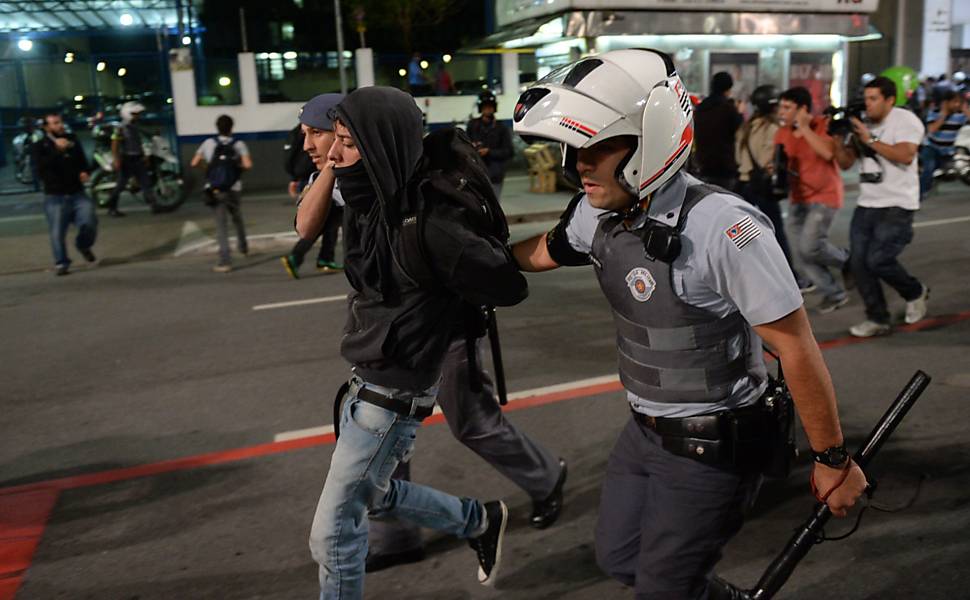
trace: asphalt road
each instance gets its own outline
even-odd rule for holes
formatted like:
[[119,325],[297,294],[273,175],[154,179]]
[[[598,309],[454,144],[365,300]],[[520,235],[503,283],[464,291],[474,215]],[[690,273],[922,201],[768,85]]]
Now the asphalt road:
[[[0,554],[30,538],[38,542],[16,598],[312,598],[317,593],[315,568],[305,545],[312,513],[328,467],[332,447],[323,436],[302,444],[273,443],[281,434],[329,424],[332,393],[349,373],[336,348],[346,309],[342,300],[253,310],[263,305],[342,296],[349,288],[341,276],[308,276],[299,281],[286,280],[274,256],[254,256],[229,275],[212,274],[207,256],[130,263],[77,271],[63,279],[39,272],[0,276],[0,415]],[[883,505],[903,505],[925,477],[913,506],[896,514],[869,511],[854,537],[815,548],[780,596],[788,598],[966,598],[970,580],[964,566],[970,551],[970,445],[964,433],[968,415],[970,307],[967,279],[970,268],[970,197],[962,191],[937,196],[920,212],[916,238],[902,260],[932,288],[929,321],[881,339],[845,344],[847,327],[863,318],[859,298],[831,315],[811,317],[840,397],[844,428],[850,442],[858,444],[916,369],[927,371],[935,380],[870,471],[880,484],[876,500]],[[446,427],[431,423],[420,432],[413,466],[414,479],[463,495],[506,498],[514,514],[502,577],[494,591],[476,584],[474,554],[460,542],[429,535],[430,557],[421,563],[368,576],[368,597],[563,599],[632,598],[632,594],[600,573],[593,560],[592,537],[606,457],[628,414],[620,392],[609,391],[532,405],[512,403],[511,419],[570,463],[565,513],[556,527],[540,532],[528,528],[529,499],[452,439]],[[522,306],[499,311],[509,391],[529,390],[615,374],[612,320],[590,269],[580,268],[529,276],[531,296]],[[767,483],[746,527],[727,549],[718,572],[737,583],[750,586],[812,507],[805,463],[788,480]],[[4,507],[36,513],[30,531],[15,540]],[[844,242],[849,211],[842,211],[833,238]],[[519,238],[545,226],[534,224],[515,228]],[[848,530],[850,520],[832,524],[831,535]],[[0,599],[12,585],[0,578]],[[175,464],[160,461],[197,457]]]

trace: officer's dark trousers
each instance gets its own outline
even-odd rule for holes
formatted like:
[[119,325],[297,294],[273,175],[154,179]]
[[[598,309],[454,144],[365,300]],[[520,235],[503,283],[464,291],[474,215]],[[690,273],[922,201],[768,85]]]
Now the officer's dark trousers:
[[897,207],[885,208],[856,207],[850,226],[850,259],[851,269],[864,302],[868,319],[878,323],[890,324],[890,316],[880,280],[884,281],[899,293],[902,298],[908,302],[921,296],[923,288],[919,280],[909,274],[899,262],[898,257],[913,238],[913,211]]
[[741,528],[744,512],[753,500],[760,482],[760,475],[743,476],[671,454],[662,448],[659,436],[652,430],[642,427],[631,418],[623,430],[609,458],[601,499],[595,535],[596,558],[599,565],[606,573],[626,585],[633,587],[637,600],[706,600],[708,596],[708,581],[723,547]]
[[[495,399],[493,381],[482,365],[481,338],[476,345],[477,362],[482,384],[481,392],[471,392],[469,381],[469,368],[464,337],[452,342],[445,357],[437,402],[454,436],[463,444],[522,489],[534,500],[543,500],[552,492],[560,473],[558,459],[513,426],[505,417]],[[371,520],[369,548],[371,552],[377,554],[398,552],[413,549],[422,545],[418,529],[400,522]],[[398,479],[410,480],[409,463],[400,463],[393,476]]]
[[[320,236],[321,244],[317,259],[318,263],[328,262],[335,263],[335,254],[336,244],[343,217],[344,208],[335,204],[331,204],[329,211]],[[301,238],[290,251],[290,255],[298,267],[303,264],[306,255],[312,248],[316,240],[306,240]]]
[[108,205],[109,210],[117,210],[120,195],[124,190],[130,177],[135,177],[138,182],[145,200],[148,204],[154,208],[156,200],[148,169],[143,156],[124,156],[118,176],[116,185],[109,198]]

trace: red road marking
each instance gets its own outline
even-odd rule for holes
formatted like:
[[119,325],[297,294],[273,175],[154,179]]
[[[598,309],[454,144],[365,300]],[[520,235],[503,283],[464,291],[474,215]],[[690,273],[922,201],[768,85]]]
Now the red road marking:
[[0,600],[13,600],[18,589],[31,564],[33,555],[41,539],[46,523],[60,493],[57,488],[43,487],[32,491],[0,495]]
[[[12,600],[30,566],[33,554],[42,536],[45,525],[61,491],[127,480],[211,465],[226,463],[334,443],[335,435],[327,434],[208,453],[135,466],[9,487],[0,489],[0,600]],[[576,398],[621,391],[623,386],[617,381],[544,394],[518,400],[503,410],[510,412]],[[896,327],[898,331],[912,332],[937,328],[970,319],[970,311],[922,320],[915,324]],[[823,350],[872,341],[879,338],[856,338],[848,336],[818,343]],[[435,414],[424,421],[424,426],[444,422],[443,414]]]

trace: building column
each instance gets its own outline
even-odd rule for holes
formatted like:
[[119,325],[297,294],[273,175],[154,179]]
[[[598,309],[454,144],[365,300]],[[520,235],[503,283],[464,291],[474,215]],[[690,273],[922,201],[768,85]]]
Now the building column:
[[503,95],[518,97],[519,91],[519,58],[517,53],[513,52],[506,52],[501,54],[502,76],[502,85]]
[[255,53],[247,52],[237,54],[240,89],[240,94],[241,104],[245,106],[249,105],[253,106],[260,104],[259,95],[258,77],[255,62]]
[[355,71],[357,88],[371,86],[375,86],[375,75],[373,59],[373,48],[359,48],[355,50]]

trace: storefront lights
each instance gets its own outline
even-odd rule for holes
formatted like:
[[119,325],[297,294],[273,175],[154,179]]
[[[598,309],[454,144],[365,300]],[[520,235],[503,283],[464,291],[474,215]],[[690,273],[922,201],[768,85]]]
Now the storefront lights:
[[69,64],[74,62],[75,56],[73,52],[66,52],[64,58],[64,62]]
[[223,76],[219,77],[218,82],[219,86],[224,87],[229,87],[232,83],[231,79],[227,76]]
[[447,64],[451,62],[452,58],[453,57],[449,54],[444,54],[442,57],[442,61]]
[[421,69],[426,69],[430,66],[429,65],[428,61],[424,60],[422,60],[421,62],[420,60],[420,65]]
[[103,72],[106,68],[106,63],[104,62],[98,62],[96,66],[96,70],[99,72]]
[[408,74],[407,73],[406,69],[402,68],[398,70],[399,76],[404,77]]
[[118,77],[123,77],[126,75],[127,71],[126,67],[122,67],[118,69],[117,73]]
[[122,26],[129,26],[133,24],[134,20],[133,16],[129,13],[123,13],[120,17],[120,22]]
[[288,51],[284,53],[283,54],[283,58],[287,60],[291,60],[296,59],[298,55],[295,51]]
[[24,52],[29,52],[33,47],[33,43],[30,39],[23,38],[18,41],[17,45],[20,50]]
[[78,95],[74,96],[74,101],[76,102],[80,102],[84,100],[84,96],[82,95]]

